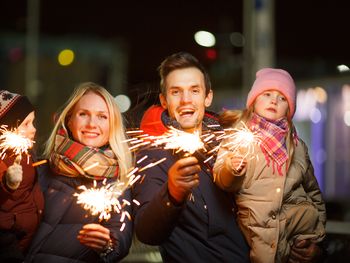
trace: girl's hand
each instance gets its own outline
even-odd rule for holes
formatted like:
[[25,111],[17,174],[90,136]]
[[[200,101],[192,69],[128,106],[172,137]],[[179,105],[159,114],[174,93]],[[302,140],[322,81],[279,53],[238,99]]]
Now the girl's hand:
[[84,225],[82,229],[80,230],[78,235],[77,238],[80,242],[80,243],[93,249],[98,253],[101,253],[107,250],[107,248],[111,249],[110,247],[113,245],[112,240],[110,236],[110,229],[106,228],[99,224],[93,224],[95,223],[91,224],[88,224]]
[[243,156],[235,154],[228,154],[225,160],[225,165],[229,171],[230,170],[234,175],[241,175],[245,174],[246,170],[247,161],[246,160]]

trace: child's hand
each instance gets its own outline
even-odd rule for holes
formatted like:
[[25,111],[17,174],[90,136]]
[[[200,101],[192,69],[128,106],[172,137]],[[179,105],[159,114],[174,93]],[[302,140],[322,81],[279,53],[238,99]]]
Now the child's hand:
[[236,154],[231,153],[229,154],[228,154],[225,160],[225,165],[229,171],[230,170],[234,175],[241,175],[245,174],[246,170],[247,161],[246,160],[243,156]]
[[19,186],[21,182],[23,177],[23,173],[22,166],[16,161],[15,160],[14,164],[9,167],[8,168],[6,174],[6,183],[9,188],[13,190],[16,190]]

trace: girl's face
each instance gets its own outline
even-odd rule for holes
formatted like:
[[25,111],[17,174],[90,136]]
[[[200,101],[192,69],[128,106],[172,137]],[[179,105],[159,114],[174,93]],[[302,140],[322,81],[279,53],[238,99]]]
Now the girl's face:
[[73,139],[82,144],[89,146],[98,148],[107,144],[109,140],[109,134],[110,128],[109,119],[110,117],[107,105],[104,99],[100,96],[94,93],[90,92],[82,96],[80,100],[76,104],[73,108],[72,113],[69,119],[68,123],[68,127],[72,133]]
[[272,120],[277,120],[283,117],[287,116],[289,105],[288,107],[288,102],[284,95],[278,91],[274,90],[269,90],[260,94],[256,99],[254,105],[254,112],[260,116],[267,119]]
[[27,115],[27,116],[18,127],[18,129],[17,129],[20,134],[33,141],[36,133],[36,128],[35,128],[33,123],[35,118],[35,114],[33,110],[31,113]]

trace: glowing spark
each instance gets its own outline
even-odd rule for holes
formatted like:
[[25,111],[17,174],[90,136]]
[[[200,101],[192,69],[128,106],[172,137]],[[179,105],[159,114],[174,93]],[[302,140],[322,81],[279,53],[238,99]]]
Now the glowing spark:
[[142,162],[144,160],[148,158],[148,157],[146,154],[145,156],[138,160],[137,163],[138,164]]
[[120,205],[118,198],[118,194],[114,193],[110,188],[110,185],[104,185],[100,188],[96,188],[95,182],[93,187],[89,189],[84,185],[77,188],[83,191],[80,193],[76,193],[73,195],[77,197],[77,203],[82,205],[84,209],[89,211],[93,215],[99,215],[99,219],[102,220],[104,219],[107,220],[111,218],[110,212],[118,210],[118,206]]
[[154,145],[156,146],[160,145],[164,145],[164,149],[176,149],[178,153],[179,152],[182,151],[189,154],[193,154],[196,151],[200,149],[204,149],[204,144],[201,139],[198,131],[193,132],[195,133],[190,133],[175,129],[176,128],[170,127],[170,130],[167,132],[162,136],[160,136],[155,140]]
[[9,130],[8,130],[6,125],[2,125],[0,129],[0,158],[4,158],[8,150],[12,150],[16,156],[22,156],[22,154],[28,154],[28,149],[30,149],[33,145],[34,141],[27,138],[19,133],[17,129]]
[[33,167],[41,165],[48,162],[47,161],[45,158],[44,160],[38,161],[32,164]]
[[99,162],[96,162],[94,163],[89,166],[85,168],[84,167],[84,171],[86,171],[95,167],[99,165]]
[[222,146],[228,149],[232,152],[236,154],[240,155],[244,158],[250,157],[249,156],[254,159],[254,151],[255,145],[259,145],[261,142],[261,138],[258,132],[257,131],[253,132],[242,122],[243,126],[243,127],[231,129],[229,129],[225,130],[230,132],[229,133],[222,136],[223,139],[226,139],[225,144],[224,142]]
[[165,156],[164,158],[161,159],[156,162],[152,163],[150,163],[147,165],[141,168],[139,171],[140,172],[152,167],[159,164],[160,163],[166,160]]

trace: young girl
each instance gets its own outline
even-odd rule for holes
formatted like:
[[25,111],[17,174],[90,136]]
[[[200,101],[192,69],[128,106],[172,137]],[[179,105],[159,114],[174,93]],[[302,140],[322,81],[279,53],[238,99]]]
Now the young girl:
[[[44,205],[43,196],[38,183],[38,172],[32,165],[35,157],[29,152],[29,156],[23,155],[20,161],[9,149],[1,160],[0,158],[0,262],[23,262],[23,255],[26,251],[40,221],[42,212]],[[26,97],[4,90],[0,90],[0,125],[7,125],[8,130],[16,129],[23,136],[33,141],[36,131],[33,122],[35,117],[34,112],[34,108]]]
[[298,138],[292,123],[292,118],[295,112],[296,100],[296,90],[294,82],[289,73],[281,69],[266,68],[257,72],[256,79],[248,96],[245,111],[227,111],[221,115],[222,124],[226,127],[233,127],[235,131],[245,125],[260,138],[260,143],[254,146],[254,158],[248,157],[244,153],[235,154],[229,150],[230,141],[229,137],[222,142],[214,169],[214,176],[216,184],[221,188],[235,193],[235,198],[238,210],[238,222],[251,248],[250,257],[252,262],[287,262],[293,242],[309,239],[313,242],[319,242],[324,238],[326,218],[325,206],[308,154],[307,147],[303,141]]

